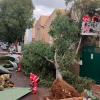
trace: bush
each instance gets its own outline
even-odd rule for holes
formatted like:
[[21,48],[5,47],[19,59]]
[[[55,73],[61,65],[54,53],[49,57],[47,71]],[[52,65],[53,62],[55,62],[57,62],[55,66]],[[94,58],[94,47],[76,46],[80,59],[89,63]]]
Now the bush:
[[85,89],[90,90],[91,89],[91,85],[95,83],[96,82],[92,79],[86,77],[82,77],[78,76],[78,77],[71,72],[67,70],[68,71],[64,71],[63,74],[65,80],[77,90],[79,91],[77,92],[83,92]]
[[23,56],[21,61],[20,63],[22,67],[22,71],[27,75],[29,75],[29,73],[33,73],[37,74],[40,78],[40,85],[46,85],[44,86],[48,85],[47,86],[51,85],[52,81],[53,79],[54,81],[55,75],[55,70],[53,64],[49,62],[45,59],[44,55],[46,51],[46,49],[49,45],[41,41],[36,41],[29,44],[25,45],[24,46],[24,51],[22,52]]

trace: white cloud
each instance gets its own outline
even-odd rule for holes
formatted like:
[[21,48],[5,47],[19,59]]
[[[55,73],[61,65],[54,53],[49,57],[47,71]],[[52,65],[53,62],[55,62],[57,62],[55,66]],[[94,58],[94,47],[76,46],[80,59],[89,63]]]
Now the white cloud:
[[62,8],[66,9],[65,1],[63,0],[49,0],[51,1],[45,0],[34,0],[33,3],[35,7],[34,13],[34,17],[37,19],[40,19],[38,18],[42,15],[49,15],[53,12],[55,8]]
[[57,8],[61,7],[65,7],[65,0],[35,0],[32,2],[36,5],[42,5],[46,7],[50,7],[54,8],[57,7]]
[[47,7],[41,6],[35,6],[34,15],[35,18],[38,19],[40,19],[38,18],[42,15],[50,15],[51,13],[54,9],[53,8],[49,8],[49,10]]

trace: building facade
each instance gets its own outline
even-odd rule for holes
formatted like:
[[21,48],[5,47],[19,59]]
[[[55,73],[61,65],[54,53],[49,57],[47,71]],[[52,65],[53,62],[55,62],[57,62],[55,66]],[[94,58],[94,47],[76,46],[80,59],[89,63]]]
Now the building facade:
[[35,25],[37,22],[37,20],[34,20],[32,31],[32,41],[35,41],[35,33],[36,35],[35,29]]
[[40,17],[36,24],[35,25],[35,40],[39,40],[50,43],[51,45],[53,43],[53,39],[48,33],[50,29],[51,22],[54,20],[57,15],[57,12],[61,12],[62,15],[66,14],[67,10],[66,12],[66,9],[55,9],[50,16],[40,16]]
[[44,15],[40,16],[40,17],[36,24],[35,25],[35,40],[39,40],[44,41],[44,34],[45,28],[44,30],[44,25],[49,16],[42,16]]
[[57,16],[57,12],[59,12],[63,15],[67,13],[66,9],[55,9],[50,16],[47,16],[41,15],[39,19],[34,21],[33,26],[33,28],[31,29],[27,29],[24,37],[24,43],[26,44],[33,41],[38,40],[42,40],[40,41],[46,42],[52,44],[53,43],[53,39],[48,33],[50,29],[50,26],[52,22],[55,18]]

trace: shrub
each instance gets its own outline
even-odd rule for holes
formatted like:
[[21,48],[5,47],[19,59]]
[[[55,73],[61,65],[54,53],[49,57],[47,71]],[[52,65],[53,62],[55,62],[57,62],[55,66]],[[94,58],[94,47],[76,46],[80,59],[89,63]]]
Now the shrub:
[[22,52],[23,56],[21,61],[20,63],[22,67],[22,71],[27,75],[29,75],[29,73],[33,73],[37,74],[40,78],[40,85],[42,85],[42,84],[46,86],[47,84],[47,86],[51,85],[52,81],[53,79],[54,81],[55,70],[53,64],[49,62],[45,59],[44,55],[46,51],[46,48],[50,45],[48,44],[47,44],[41,41],[37,41],[33,42],[29,44],[24,45],[24,51]]
[[95,83],[96,82],[92,79],[86,77],[82,77],[78,76],[78,77],[74,74],[71,72],[67,70],[68,71],[64,71],[63,74],[65,80],[77,90],[80,92],[83,92],[85,89],[90,90],[91,89],[91,85]]

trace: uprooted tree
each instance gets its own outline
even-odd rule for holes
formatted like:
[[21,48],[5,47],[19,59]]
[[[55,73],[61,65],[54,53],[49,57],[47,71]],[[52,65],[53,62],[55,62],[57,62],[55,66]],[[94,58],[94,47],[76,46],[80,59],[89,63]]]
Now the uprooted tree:
[[[22,68],[25,73],[27,73],[31,72],[39,74],[41,79],[40,84],[44,79],[44,84],[51,83],[53,83],[49,81],[53,81],[56,78],[64,79],[65,80],[71,85],[75,87],[75,89],[76,89],[81,92],[82,91],[86,88],[89,89],[91,88],[91,84],[93,83],[93,80],[87,78],[83,78],[75,75],[73,69],[73,67],[74,59],[78,58],[79,51],[80,47],[79,46],[78,50],[76,49],[79,42],[79,38],[78,35],[80,34],[81,28],[81,18],[83,14],[88,11],[88,9],[92,8],[91,5],[94,8],[98,7],[96,5],[94,6],[93,3],[98,5],[97,3],[84,0],[84,6],[78,1],[80,0],[75,0],[72,8],[74,8],[66,15],[62,16],[60,12],[57,12],[57,16],[52,22],[50,28],[49,35],[52,36],[53,40],[53,44],[51,45],[47,43],[45,43],[41,41],[36,41],[32,43],[26,45],[24,49],[22,61],[21,62],[23,67]],[[71,15],[73,9],[74,11],[75,9],[77,17],[79,18],[78,21],[73,20]],[[87,2],[89,3],[85,3],[85,1]],[[86,4],[86,8],[84,8],[85,6]],[[76,52],[75,50],[77,50],[77,54]],[[56,70],[56,74],[55,76],[55,72]],[[82,14],[79,13],[82,12]],[[74,1],[74,0],[70,0],[73,1]],[[48,81],[46,81],[47,79]],[[80,59],[80,56],[79,57]]]
[[78,37],[77,33],[79,33],[79,30],[77,26],[77,23],[75,22],[66,15],[62,16],[61,15],[59,11],[57,14],[57,16],[53,22],[52,20],[51,26],[51,30],[50,28],[49,34],[53,37],[54,41],[55,53],[53,59],[52,63],[53,62],[54,63],[56,71],[56,78],[58,78],[62,79],[62,75],[61,72],[63,72],[65,68],[66,65],[66,71],[67,69],[71,69],[70,66],[71,66],[72,58],[73,57],[75,52],[72,49],[72,48],[75,42],[76,43],[78,39]]
[[[71,2],[74,2],[72,6],[70,13],[69,11],[69,17],[67,13],[67,16],[62,16],[61,18],[60,13],[57,13],[57,17],[55,19],[51,24],[51,28],[49,32],[49,34],[53,37],[54,41],[55,49],[54,61],[53,60],[52,63],[55,62],[54,63],[56,70],[56,76],[62,78],[60,71],[63,67],[60,68],[60,70],[58,70],[59,68],[59,66],[63,66],[64,63],[59,63],[64,61],[61,59],[64,59],[66,56],[66,62],[67,60],[68,58],[69,63],[68,65],[68,61],[67,64],[67,65],[71,66],[70,62],[74,62],[71,60],[75,59],[76,56],[77,58],[78,51],[80,48],[81,47],[87,42],[87,44],[91,44],[93,43],[89,41],[88,42],[89,38],[84,36],[83,39],[83,43],[82,41],[81,43],[82,39],[81,41],[82,38],[80,38],[80,41],[78,36],[80,34],[81,30],[81,22],[82,22],[81,20],[82,16],[88,12],[89,12],[91,16],[94,14],[94,10],[100,6],[100,1],[98,0],[95,1],[97,2],[90,0],[81,0],[83,1],[77,0],[64,0],[66,1],[66,5]],[[68,48],[74,44],[75,47],[76,43],[80,43],[79,44],[77,48],[78,49],[74,48],[74,50]],[[76,13],[77,20],[72,18],[75,16],[74,15],[73,13],[72,15],[72,11]],[[69,60],[68,56],[69,52],[71,53],[70,56],[71,54],[70,58],[71,57]],[[76,49],[76,52],[73,51]],[[79,45],[80,45],[82,46],[79,47]],[[91,41],[93,40],[92,38]],[[60,50],[60,54],[59,52]],[[67,50],[67,54],[66,52]]]
[[1,0],[0,3],[0,24],[1,22],[0,27],[0,34],[1,40],[12,43],[14,42],[15,44],[16,50],[17,52],[17,44],[20,40],[21,43],[22,40],[23,35],[24,37],[25,31],[26,29],[30,27],[32,27],[33,19],[33,13],[34,7],[32,3],[32,0],[24,0],[24,3],[23,0]]
[[[63,69],[65,68],[65,69],[68,68],[70,69],[70,63],[72,59],[72,57],[74,54],[75,53],[71,51],[73,51],[71,47],[72,47],[73,44],[77,42],[78,36],[77,38],[77,33],[79,33],[78,26],[77,28],[77,23],[73,22],[67,15],[61,17],[60,11],[59,13],[58,11],[57,16],[54,21],[53,21],[51,25],[52,29],[50,30],[49,34],[55,39],[53,44],[52,45],[52,46],[49,45],[44,52],[45,53],[40,53],[44,51],[40,51],[41,49],[34,50],[35,54],[39,56],[44,57],[46,61],[50,62],[55,67],[56,71],[56,78],[58,78],[62,79],[62,76],[61,71],[65,70]],[[44,45],[40,48],[44,48],[42,47],[45,46],[45,42]],[[22,55],[24,55],[23,58],[24,59],[25,54]],[[67,59],[64,58],[67,56]],[[70,39],[73,38],[73,40]],[[35,43],[36,42],[32,43],[35,44]],[[63,19],[63,23],[62,21]],[[60,67],[61,65],[61,69]],[[66,66],[66,68],[64,67]],[[38,51],[40,52],[37,52]]]
[[[23,57],[21,61],[22,69],[26,74],[31,73],[29,72],[37,73],[40,77],[41,78],[40,83],[42,83],[44,82],[44,84],[50,85],[51,81],[52,81],[56,78],[65,79],[68,83],[72,85],[80,91],[83,91],[85,87],[89,88],[89,85],[93,82],[91,81],[87,82],[87,78],[83,79],[74,75],[73,66],[72,68],[73,60],[73,59],[75,55],[75,51],[74,44],[78,42],[78,35],[79,31],[80,31],[78,27],[78,23],[73,21],[68,15],[61,16],[61,13],[59,12],[58,11],[57,16],[53,22],[52,21],[50,32],[49,30],[49,34],[53,37],[54,41],[52,45],[45,43],[41,41],[36,41],[29,44],[25,45],[23,53]],[[56,74],[55,76],[55,72],[56,70]],[[44,79],[45,81],[43,81]],[[86,80],[86,84],[85,82]],[[76,84],[77,82],[77,86]],[[81,81],[78,81],[79,80]],[[79,88],[80,87],[82,88]]]

